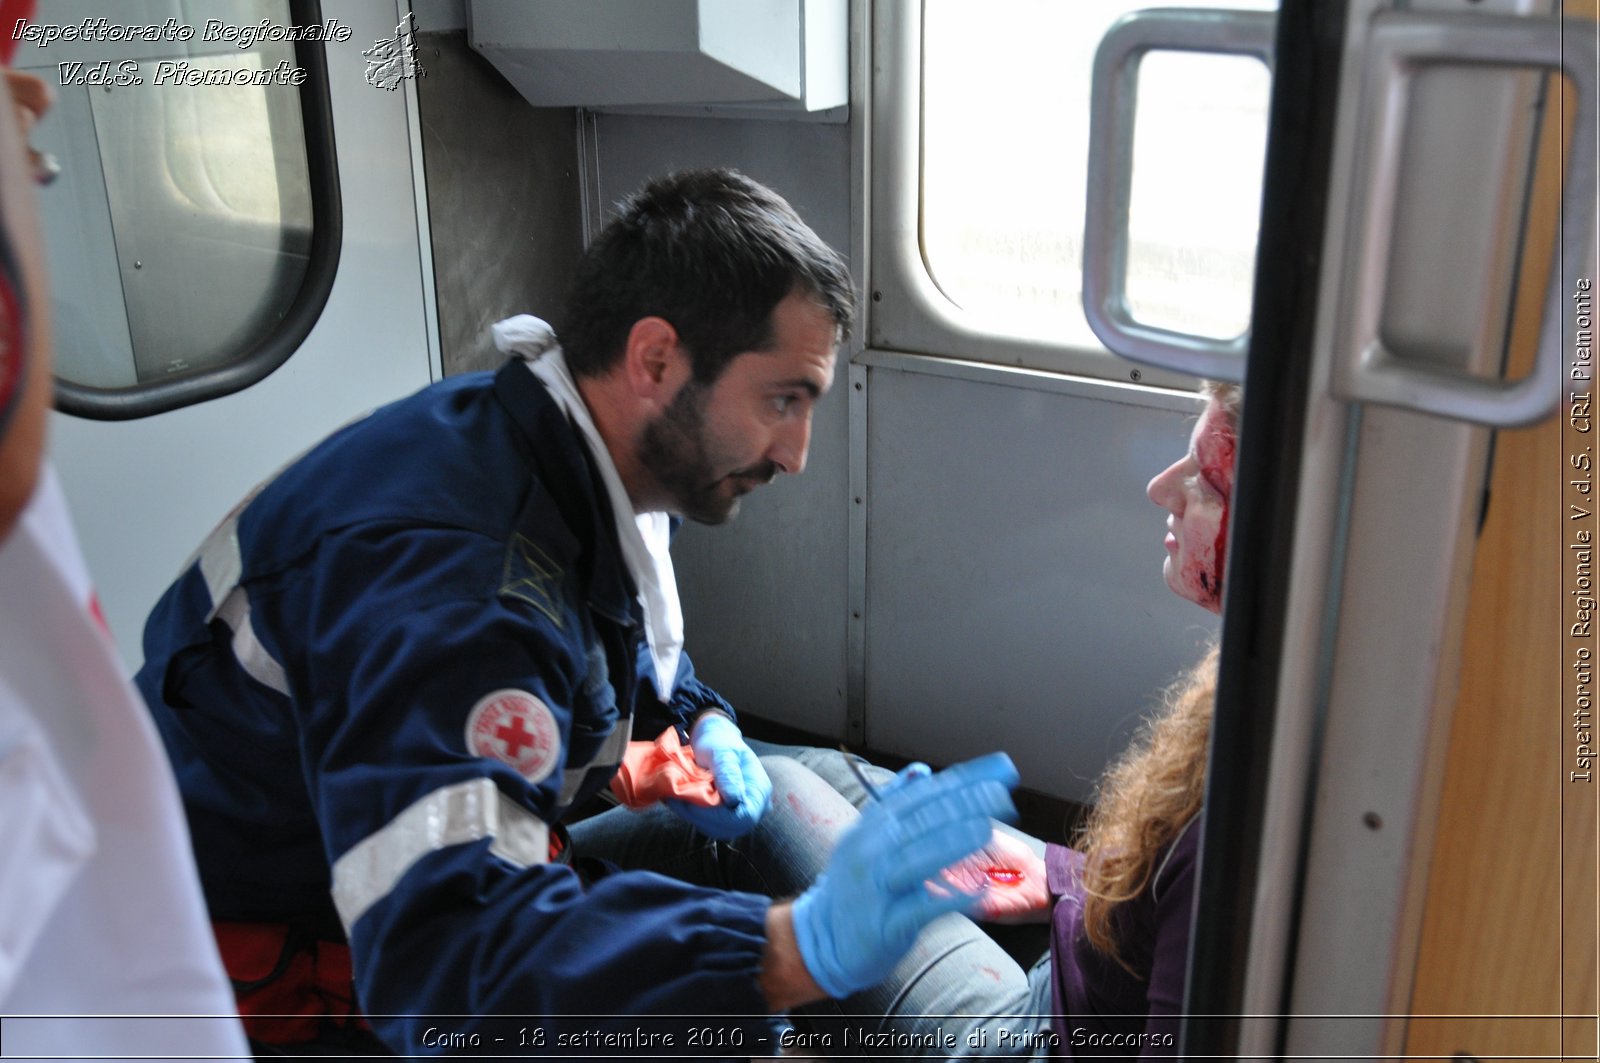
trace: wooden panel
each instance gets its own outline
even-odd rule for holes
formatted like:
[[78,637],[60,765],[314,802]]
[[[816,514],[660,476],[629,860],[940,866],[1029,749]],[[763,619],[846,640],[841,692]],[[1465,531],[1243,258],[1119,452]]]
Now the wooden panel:
[[[1451,732],[1406,1044],[1408,1056],[1596,1058],[1596,803],[1600,778],[1572,779],[1578,743],[1574,723],[1579,676],[1572,666],[1580,651],[1595,654],[1596,639],[1568,636],[1581,574],[1577,529],[1596,535],[1592,503],[1575,518],[1567,503],[1581,500],[1569,459],[1587,446],[1600,451],[1594,432],[1577,432],[1567,412],[1533,429],[1499,433],[1492,478],[1491,506],[1479,545],[1468,612],[1459,701]],[[1562,119],[1571,107],[1551,106],[1546,117],[1513,336],[1512,375],[1525,373],[1532,356],[1562,188],[1559,181]],[[1567,12],[1595,18],[1595,0],[1567,4]]]

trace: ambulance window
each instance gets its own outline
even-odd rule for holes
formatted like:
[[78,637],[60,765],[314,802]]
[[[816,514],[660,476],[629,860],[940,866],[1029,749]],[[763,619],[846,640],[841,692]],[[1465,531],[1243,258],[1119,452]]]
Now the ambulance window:
[[52,3],[36,25],[78,31],[74,39],[28,40],[16,60],[56,88],[56,104],[32,136],[34,147],[57,156],[62,174],[39,195],[52,275],[58,408],[101,420],[143,416],[240,390],[286,361],[313,325],[330,289],[338,246],[338,204],[322,43],[294,40],[292,30],[322,22],[317,4],[286,0],[232,0],[163,21],[149,4],[126,7],[126,26],[101,3]]
[[[925,292],[921,307],[879,299],[872,311],[883,319],[879,346],[1125,379],[1127,364],[1108,358],[1084,318],[1080,300],[1091,68],[1098,43],[1118,17],[1151,5],[1143,0],[989,0],[982,4],[926,3],[919,18],[880,19],[876,46],[890,48],[897,68],[919,59],[921,77],[890,97],[914,135],[874,137],[874,152],[914,152],[915,162],[887,167],[897,179],[881,192],[911,224],[875,228],[874,268],[920,273],[896,286]],[[1270,81],[1268,68],[1253,58],[1154,51],[1139,64],[1127,290],[1132,313],[1142,323],[1228,339],[1248,328]],[[1273,10],[1275,0],[1232,0],[1224,4],[1178,0],[1160,5]],[[907,313],[944,322],[943,335],[903,327],[896,316]],[[894,248],[897,233],[916,246]],[[900,334],[916,334],[909,344],[895,342]]]

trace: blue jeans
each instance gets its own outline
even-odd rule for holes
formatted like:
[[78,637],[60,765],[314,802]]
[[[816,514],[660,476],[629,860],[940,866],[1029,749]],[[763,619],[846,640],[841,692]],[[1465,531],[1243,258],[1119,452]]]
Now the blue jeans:
[[[1032,958],[1026,969],[990,935],[966,918],[950,914],[929,925],[887,979],[844,1000],[819,1002],[794,1010],[793,1052],[816,1056],[973,1058],[987,1056],[1045,1058],[1050,1009],[1048,927],[1018,928],[1013,953]],[[824,870],[836,840],[856,821],[858,807],[870,799],[838,751],[750,742],[774,782],[771,803],[756,831],[733,842],[712,841],[660,806],[636,813],[619,807],[571,827],[575,852],[606,859],[626,869],[651,870],[693,883],[782,899],[799,894]],[[870,778],[886,784],[893,774],[862,762]]]

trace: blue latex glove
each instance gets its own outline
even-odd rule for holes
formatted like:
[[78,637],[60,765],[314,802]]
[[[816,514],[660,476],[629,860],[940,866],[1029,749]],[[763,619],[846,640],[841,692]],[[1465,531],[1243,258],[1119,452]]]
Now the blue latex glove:
[[913,765],[880,792],[881,800],[864,808],[859,822],[841,838],[825,871],[793,905],[793,922],[801,958],[814,979],[832,998],[840,999],[886,978],[924,926],[944,913],[973,909],[980,897],[947,890],[931,891],[925,882],[990,841],[993,819],[1014,820],[1017,812],[1008,792],[1020,779],[1009,757],[1000,752],[960,764],[930,777],[925,766]]
[[707,807],[672,799],[665,802],[670,810],[704,834],[720,840],[728,840],[745,835],[757,825],[768,804],[772,788],[770,778],[756,755],[746,744],[738,727],[723,714],[712,712],[702,716],[695,724],[690,742],[697,764],[712,771],[723,804]]

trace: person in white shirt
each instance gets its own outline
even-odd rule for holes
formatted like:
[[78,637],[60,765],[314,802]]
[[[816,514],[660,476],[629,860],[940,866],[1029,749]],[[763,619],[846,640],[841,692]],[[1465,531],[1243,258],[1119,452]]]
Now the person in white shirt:
[[[49,299],[31,180],[52,175],[52,161],[26,148],[26,132],[50,104],[50,92],[39,79],[7,70],[0,108],[0,914],[0,1057],[248,1058],[249,1053],[206,918],[177,787],[147,711],[121,669],[98,608],[59,486],[42,458],[51,389]],[[19,4],[0,3],[0,43],[11,44]]]

